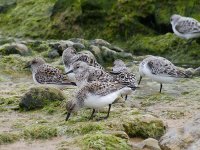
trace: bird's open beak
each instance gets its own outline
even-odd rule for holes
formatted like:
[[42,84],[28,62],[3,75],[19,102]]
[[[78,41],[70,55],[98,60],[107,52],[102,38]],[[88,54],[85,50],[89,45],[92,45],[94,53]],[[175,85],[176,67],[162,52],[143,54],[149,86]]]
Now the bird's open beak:
[[68,121],[69,118],[71,113],[68,112],[65,120]]
[[73,73],[73,70],[71,70],[66,73],[64,74],[68,74]]

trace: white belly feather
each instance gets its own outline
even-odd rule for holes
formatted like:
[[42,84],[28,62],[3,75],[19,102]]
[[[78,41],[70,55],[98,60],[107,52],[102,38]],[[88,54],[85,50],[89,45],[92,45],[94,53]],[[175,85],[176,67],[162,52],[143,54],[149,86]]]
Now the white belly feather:
[[87,97],[84,102],[84,105],[87,107],[96,109],[97,108],[103,107],[113,103],[117,98],[118,97],[122,94],[128,91],[131,91],[131,88],[128,88],[126,87],[122,89],[111,93],[107,95],[103,96],[90,94],[90,92],[87,96]]

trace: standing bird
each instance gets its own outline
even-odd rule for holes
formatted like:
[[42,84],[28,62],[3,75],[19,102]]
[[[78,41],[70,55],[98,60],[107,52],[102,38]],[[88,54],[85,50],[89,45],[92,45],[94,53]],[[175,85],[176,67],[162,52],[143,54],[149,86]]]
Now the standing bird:
[[89,119],[92,119],[96,110],[103,107],[108,105],[109,107],[107,114],[105,117],[99,118],[99,120],[102,119],[107,119],[109,116],[112,103],[116,100],[116,98],[125,93],[131,92],[132,91],[131,88],[130,88],[125,85],[112,83],[110,82],[105,82],[93,81],[95,82],[88,83],[83,86],[77,93],[75,97],[75,100],[69,101],[68,102],[66,107],[67,111],[66,122],[69,118],[71,113],[74,112],[78,111],[80,108],[85,107],[92,108],[93,110],[91,115]]
[[[71,68],[72,64],[77,61],[82,61],[86,63],[91,66],[102,69],[104,69],[96,60],[93,55],[92,57],[91,54],[79,53],[77,53],[75,49],[72,47],[68,47],[68,48],[64,50],[62,56],[62,60],[64,64],[65,68],[65,72],[67,72],[72,69]],[[70,73],[69,75],[68,73],[69,78],[74,81],[75,81],[74,73]]]
[[67,73],[71,73],[71,72],[75,73],[76,83],[79,86],[81,86],[88,82],[96,81],[105,82],[112,82],[122,84],[135,90],[135,87],[137,87],[137,82],[134,74],[133,74],[126,72],[117,73],[113,74],[109,74],[109,73],[101,69],[90,66],[86,63],[85,62],[77,61],[72,66],[72,70],[71,70]]
[[149,56],[140,63],[139,68],[140,79],[138,85],[139,85],[143,76],[146,76],[160,83],[160,94],[162,89],[162,84],[165,83],[172,83],[176,81],[180,78],[188,78],[188,75],[185,74],[184,71],[183,71],[179,69],[173,64],[168,60],[162,57],[153,56]]
[[175,14],[171,16],[170,23],[171,21],[173,31],[178,37],[186,39],[191,39],[200,37],[200,22],[199,22],[196,20],[192,18],[188,17],[184,17],[180,15]]
[[[128,68],[127,68],[125,64],[122,60],[119,59],[115,60],[113,64],[114,64],[114,65],[111,72],[109,73],[114,76],[118,82],[123,83],[129,85],[129,87],[130,87],[134,86],[133,87],[137,86],[136,83],[137,85],[137,81],[135,75],[136,74],[131,73]],[[127,100],[127,94],[125,97],[125,100]]]
[[45,63],[45,61],[41,58],[34,58],[33,60],[29,61],[25,67],[26,68],[30,67],[32,72],[33,79],[36,84],[47,84],[64,85],[77,85],[69,80],[66,75],[62,74],[62,72],[58,69],[50,65]]

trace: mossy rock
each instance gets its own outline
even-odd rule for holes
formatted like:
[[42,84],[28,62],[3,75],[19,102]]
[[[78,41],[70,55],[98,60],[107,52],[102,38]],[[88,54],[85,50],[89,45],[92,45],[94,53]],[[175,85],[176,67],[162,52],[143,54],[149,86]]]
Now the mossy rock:
[[18,54],[22,55],[26,55],[30,54],[30,52],[27,46],[23,44],[19,43],[11,43],[9,44],[5,44],[0,47],[0,53],[3,55]]
[[46,105],[55,101],[61,101],[65,99],[64,95],[63,94],[59,89],[47,87],[33,87],[26,93],[22,96],[21,101],[19,105],[22,109],[26,110],[30,110],[39,108],[43,108]]
[[87,149],[102,150],[116,150],[114,149],[121,150],[130,150],[131,148],[131,146],[127,144],[127,140],[123,139],[113,135],[100,133],[97,133],[93,134],[88,134],[83,137],[82,140],[83,149]]
[[149,138],[149,137],[158,139],[159,138],[165,133],[165,127],[164,122],[160,119],[150,115],[138,115],[134,116],[124,117],[123,122],[122,124],[126,133],[131,137],[138,137]]
[[24,138],[33,139],[48,139],[54,137],[56,137],[58,134],[57,128],[48,126],[40,125],[35,125],[25,128],[23,132]]

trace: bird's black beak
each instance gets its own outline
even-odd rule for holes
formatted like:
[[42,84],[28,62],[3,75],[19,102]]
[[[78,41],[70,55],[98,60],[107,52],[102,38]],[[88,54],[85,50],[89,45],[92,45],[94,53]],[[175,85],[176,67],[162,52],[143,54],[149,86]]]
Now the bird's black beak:
[[64,74],[68,74],[73,73],[73,70],[71,70],[66,73]]
[[71,113],[68,112],[66,117],[65,121],[68,121],[69,117],[70,117]]

